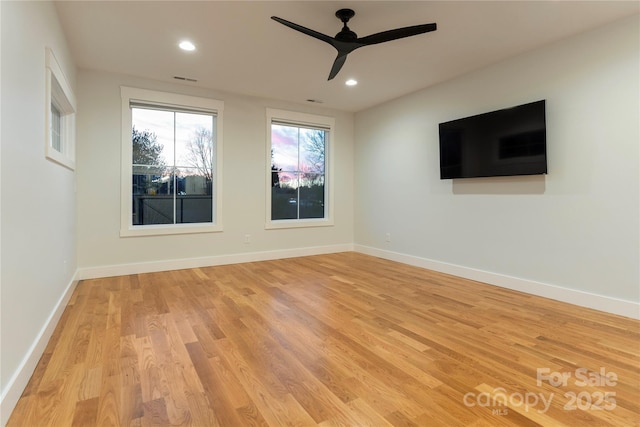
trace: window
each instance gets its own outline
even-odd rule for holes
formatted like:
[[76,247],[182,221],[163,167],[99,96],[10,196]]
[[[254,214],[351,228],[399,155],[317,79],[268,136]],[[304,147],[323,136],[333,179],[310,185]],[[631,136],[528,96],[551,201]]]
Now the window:
[[47,48],[45,52],[46,76],[45,124],[46,128],[45,157],[72,170],[75,168],[75,99],[68,83],[51,49]]
[[221,231],[221,219],[219,214],[221,182],[221,129],[223,102],[211,99],[122,87],[123,115],[122,154],[122,203],[121,236],[206,232]]
[[333,118],[279,110],[267,109],[268,132],[268,178],[267,213],[266,228],[276,228],[333,225],[332,202],[330,171],[331,138],[333,134],[334,122]]
[[51,105],[51,124],[50,128],[51,132],[51,146],[55,151],[60,152],[62,151],[61,135],[62,131],[61,120],[61,113],[53,103]]

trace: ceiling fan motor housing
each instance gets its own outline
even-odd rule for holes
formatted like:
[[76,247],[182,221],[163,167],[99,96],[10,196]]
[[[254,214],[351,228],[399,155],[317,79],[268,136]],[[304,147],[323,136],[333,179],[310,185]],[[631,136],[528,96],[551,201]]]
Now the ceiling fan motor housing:
[[344,23],[342,30],[336,34],[335,39],[341,41],[353,41],[357,40],[357,34],[349,29],[347,24],[350,19],[355,16],[355,12],[351,9],[340,9],[334,14]]

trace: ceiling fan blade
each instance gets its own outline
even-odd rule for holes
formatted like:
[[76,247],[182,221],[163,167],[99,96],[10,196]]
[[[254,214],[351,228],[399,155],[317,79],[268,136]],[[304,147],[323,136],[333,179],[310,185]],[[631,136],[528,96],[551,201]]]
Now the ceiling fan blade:
[[347,58],[347,53],[343,53],[345,54],[339,53],[334,62],[329,75],[328,80],[332,80],[338,73],[343,66]]
[[385,31],[360,38],[356,41],[365,45],[369,45],[381,43],[412,36],[422,34],[428,32],[435,31],[438,26],[434,23],[429,24],[425,24],[406,27]]
[[329,36],[294,23],[275,16],[273,16],[270,18],[288,27],[310,36],[323,41],[332,45],[333,45],[333,38]]

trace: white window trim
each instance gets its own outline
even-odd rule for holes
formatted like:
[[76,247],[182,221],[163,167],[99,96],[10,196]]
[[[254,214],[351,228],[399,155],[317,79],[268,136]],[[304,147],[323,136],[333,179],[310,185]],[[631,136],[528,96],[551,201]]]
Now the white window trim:
[[[266,154],[266,200],[265,229],[278,229],[311,227],[334,226],[334,199],[332,187],[333,183],[333,141],[335,137],[335,119],[331,117],[276,109],[266,108],[267,143]],[[325,147],[325,218],[271,220],[271,166],[272,162],[271,155],[271,126],[273,121],[286,122],[293,125],[325,127],[329,129],[329,137]]]
[[[223,118],[224,102],[213,99],[121,86],[122,110],[122,127],[121,142],[122,146],[121,173],[121,226],[120,237],[219,232],[223,231],[222,220],[222,176]],[[215,143],[215,175],[213,203],[213,223],[169,224],[139,225],[133,226],[132,221],[132,143],[131,139],[132,125],[132,117],[130,105],[131,101],[149,102],[164,106],[168,108],[195,108],[215,112],[216,116]]]
[[[45,81],[45,157],[71,170],[75,170],[75,123],[76,101],[70,86],[55,56],[50,48],[45,48],[45,64],[46,68]],[[60,113],[60,151],[55,149],[53,146],[51,135],[52,130],[51,115],[51,106],[54,102]]]

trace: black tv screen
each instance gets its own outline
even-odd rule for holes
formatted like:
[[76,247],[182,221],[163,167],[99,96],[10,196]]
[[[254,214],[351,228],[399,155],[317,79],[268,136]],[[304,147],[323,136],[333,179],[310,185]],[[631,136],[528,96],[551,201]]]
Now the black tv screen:
[[518,106],[450,121],[439,124],[440,166],[441,179],[547,174],[545,104],[543,100]]

